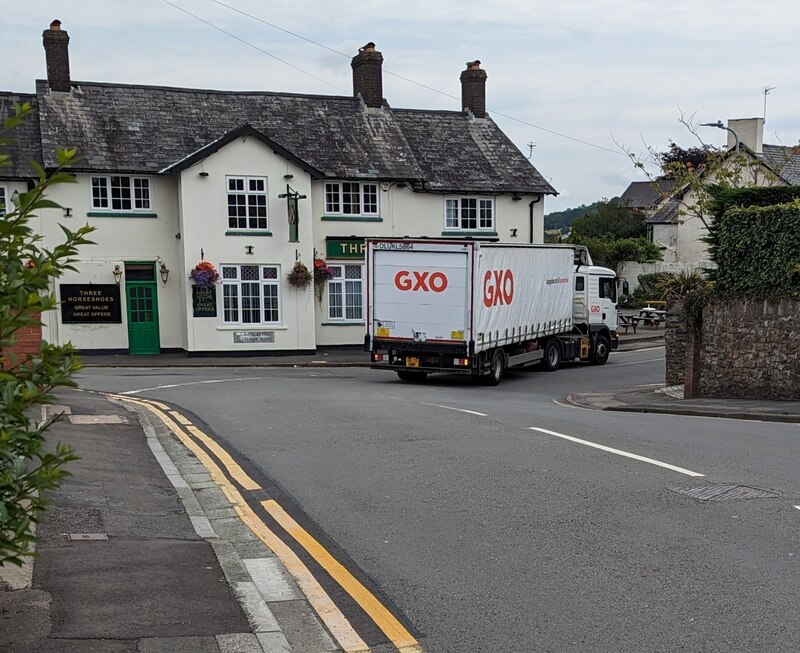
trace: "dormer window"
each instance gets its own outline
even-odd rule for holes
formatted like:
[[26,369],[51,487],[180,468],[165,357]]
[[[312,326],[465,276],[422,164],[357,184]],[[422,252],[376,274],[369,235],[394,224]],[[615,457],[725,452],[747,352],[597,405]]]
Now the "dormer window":
[[93,209],[100,209],[108,211],[119,211],[130,212],[141,211],[148,212],[152,211],[152,206],[150,180],[146,177],[116,176],[91,176],[91,205]]
[[333,216],[375,217],[379,215],[378,194],[378,185],[374,183],[350,182],[325,182],[325,214]]

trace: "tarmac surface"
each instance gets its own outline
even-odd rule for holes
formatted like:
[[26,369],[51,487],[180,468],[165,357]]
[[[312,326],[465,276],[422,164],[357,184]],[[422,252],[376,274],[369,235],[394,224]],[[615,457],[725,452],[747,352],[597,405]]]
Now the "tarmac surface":
[[[69,465],[72,474],[51,497],[52,503],[38,529],[37,556],[21,570],[15,567],[0,568],[0,649],[5,653],[109,652],[114,653],[325,653],[339,650],[304,600],[273,602],[261,589],[264,583],[247,575],[248,569],[272,565],[273,555],[246,533],[231,532],[228,527],[230,507],[205,471],[167,433],[161,432],[138,413],[100,395],[77,391],[59,393],[60,407],[49,407],[46,417],[67,412],[51,428],[49,441],[71,443],[81,459]],[[624,388],[601,393],[569,394],[567,401],[590,409],[647,412],[800,423],[800,403],[718,399],[682,399],[682,387]],[[194,357],[172,354],[153,356],[86,356],[85,367],[144,367],[369,366],[368,353],[356,350],[328,350],[313,355],[245,358]],[[663,346],[663,329],[639,329],[639,333],[620,336],[620,351]]]

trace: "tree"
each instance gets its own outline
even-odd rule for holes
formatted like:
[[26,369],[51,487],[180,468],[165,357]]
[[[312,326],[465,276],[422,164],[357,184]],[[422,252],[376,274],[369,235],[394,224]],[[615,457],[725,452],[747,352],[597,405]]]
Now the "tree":
[[594,263],[619,271],[622,264],[627,260],[642,263],[661,260],[661,253],[658,247],[649,241],[646,237],[647,230],[644,215],[635,212],[625,206],[620,205],[614,201],[608,201],[597,204],[597,210],[573,221],[569,240],[573,243],[584,245],[588,248]]
[[[65,241],[49,250],[41,245],[42,237],[33,231],[29,223],[38,210],[61,207],[46,198],[46,191],[55,184],[75,181],[64,169],[76,161],[75,150],[57,150],[58,169],[48,176],[40,166],[32,162],[39,178],[31,190],[14,195],[6,213],[0,219],[0,372],[0,566],[9,563],[20,565],[24,556],[30,555],[34,538],[30,527],[38,522],[47,504],[44,493],[57,487],[67,473],[63,466],[77,457],[66,444],[45,448],[45,434],[52,421],[41,424],[34,419],[32,408],[53,402],[51,392],[57,387],[75,387],[72,377],[81,367],[72,345],[57,346],[43,342],[37,355],[17,357],[12,352],[19,330],[40,324],[42,314],[55,308],[57,301],[48,288],[48,279],[60,277],[66,270],[72,270],[79,246],[92,243],[86,238],[93,229],[87,225],[73,232],[61,225]],[[14,115],[6,119],[3,126],[6,131],[20,124],[31,111],[30,104],[15,105]],[[9,156],[0,154],[0,166],[9,164]],[[8,144],[8,138],[2,138],[0,145]]]

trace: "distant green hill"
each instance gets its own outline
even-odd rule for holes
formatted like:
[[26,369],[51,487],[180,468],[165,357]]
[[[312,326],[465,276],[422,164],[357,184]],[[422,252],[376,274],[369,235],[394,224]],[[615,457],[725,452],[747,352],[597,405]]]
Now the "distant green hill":
[[589,205],[582,205],[578,207],[550,213],[544,216],[544,230],[561,229],[563,233],[568,231],[570,226],[574,220],[594,211],[596,211],[599,205],[606,202],[603,199]]

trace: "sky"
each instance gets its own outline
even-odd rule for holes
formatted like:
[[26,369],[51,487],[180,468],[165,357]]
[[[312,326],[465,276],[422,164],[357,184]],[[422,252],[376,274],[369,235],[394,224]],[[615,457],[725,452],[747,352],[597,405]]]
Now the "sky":
[[[72,80],[236,90],[255,90],[352,96],[351,58],[370,40],[384,56],[384,96],[391,107],[460,110],[460,75],[467,61],[480,60],[487,73],[487,112],[523,153],[531,156],[531,161],[560,194],[545,199],[545,213],[620,195],[631,181],[646,180],[627,154],[644,155],[648,148],[664,151],[671,139],[686,148],[700,143],[678,120],[683,116],[702,122],[763,116],[765,86],[770,88],[763,142],[795,146],[800,138],[800,69],[798,65],[800,4],[795,0],[673,0],[667,3],[650,0],[412,0],[266,2],[259,0],[72,0],[28,0],[5,14],[0,50],[0,91],[34,92],[34,80],[47,77],[41,34],[55,18],[70,35],[70,63]],[[724,146],[727,132],[702,126],[697,133],[707,144]]]

